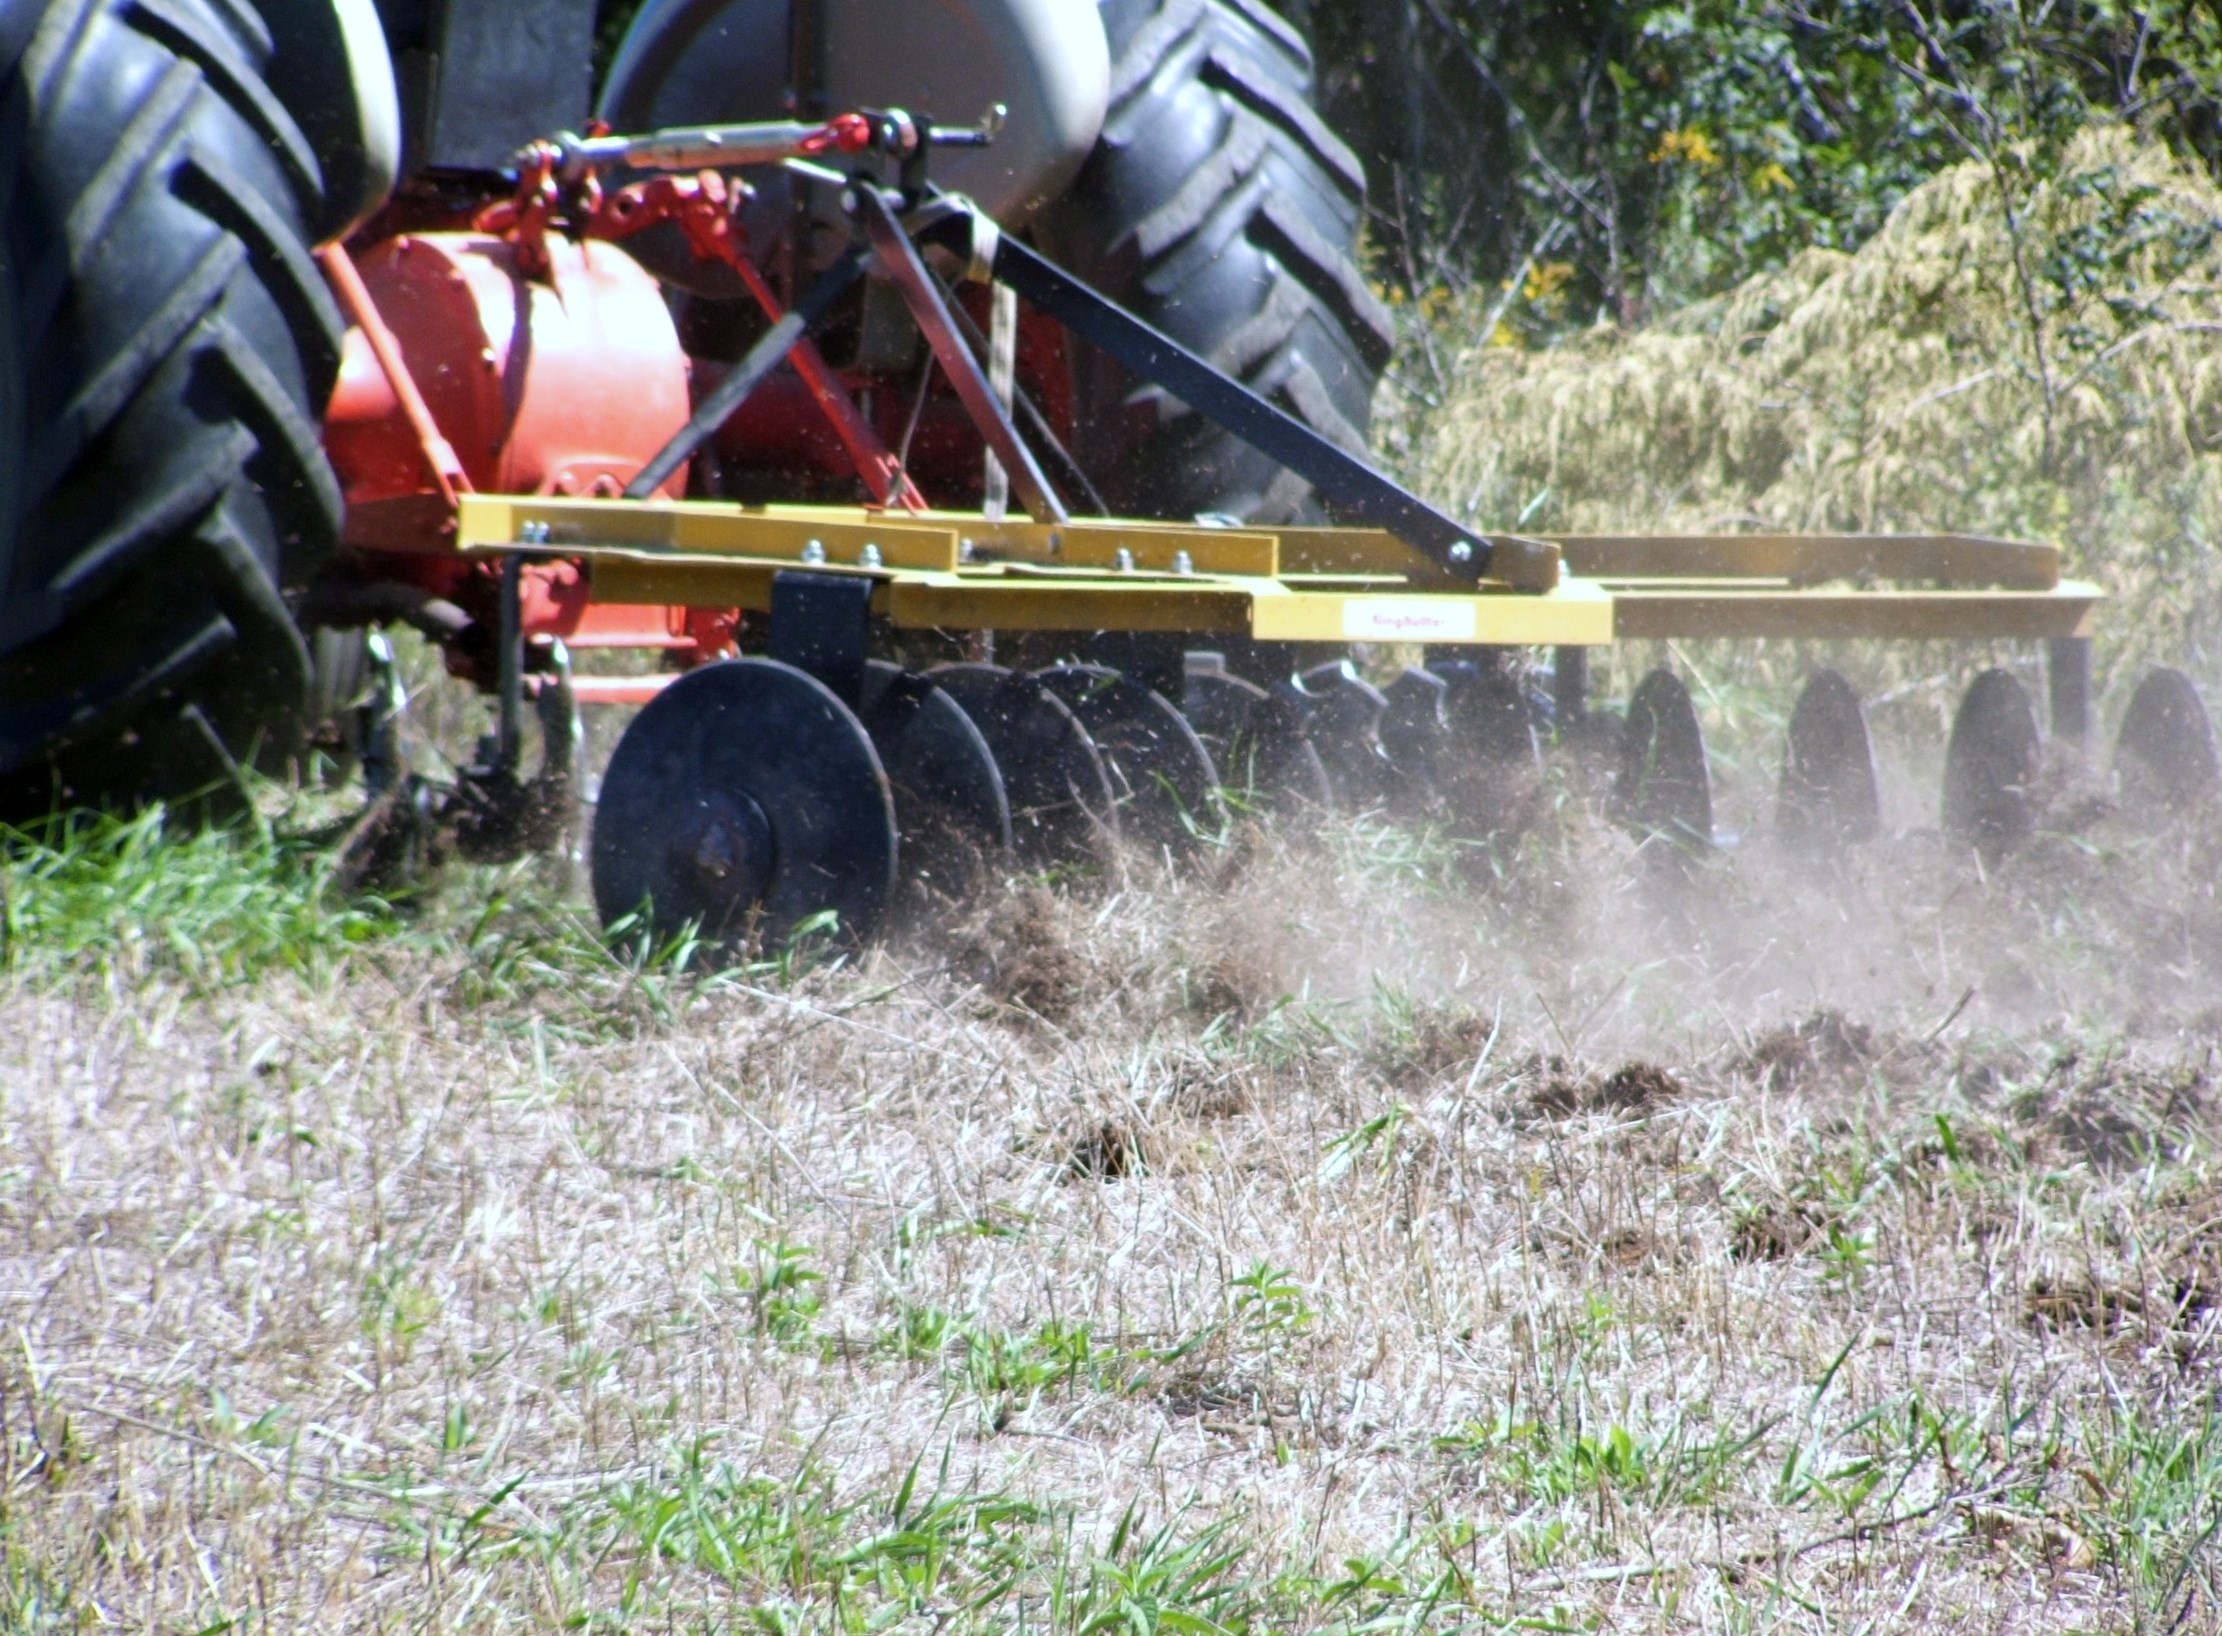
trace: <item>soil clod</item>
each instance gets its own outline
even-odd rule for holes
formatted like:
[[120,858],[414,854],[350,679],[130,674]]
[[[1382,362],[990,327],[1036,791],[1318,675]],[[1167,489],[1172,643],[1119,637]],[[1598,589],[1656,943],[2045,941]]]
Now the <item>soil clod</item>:
[[1567,1070],[1561,1058],[1547,1059],[1545,1084],[1528,1100],[1531,1113],[1546,1118],[1561,1118],[1591,1113],[1650,1111],[1682,1098],[1684,1085],[1670,1072],[1658,1064],[1642,1060],[1630,1061],[1606,1076],[1577,1076]]
[[1141,1134],[1131,1126],[1106,1119],[1073,1144],[1066,1162],[1067,1173],[1070,1178],[1115,1181],[1144,1174],[1148,1171]]

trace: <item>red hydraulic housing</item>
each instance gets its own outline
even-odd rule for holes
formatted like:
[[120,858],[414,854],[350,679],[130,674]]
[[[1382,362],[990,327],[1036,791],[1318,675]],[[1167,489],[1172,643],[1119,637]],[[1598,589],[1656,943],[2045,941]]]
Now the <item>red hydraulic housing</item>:
[[[621,248],[550,234],[531,256],[538,276],[525,276],[514,240],[470,233],[421,233],[377,243],[355,259],[327,251],[326,265],[351,320],[324,438],[346,500],[345,544],[379,554],[381,578],[400,577],[483,618],[490,612],[491,571],[450,556],[455,490],[586,496],[616,496],[683,425],[691,411],[688,365],[658,283]],[[573,647],[643,647],[693,657],[705,637],[721,649],[728,635],[678,610],[594,605],[568,564],[530,570],[522,594],[527,635],[560,637]],[[674,498],[686,489],[683,466],[658,494]]]
[[[616,497],[684,429],[692,411],[690,367],[659,283],[616,243],[664,222],[676,226],[697,258],[731,269],[772,322],[782,316],[778,298],[749,254],[739,215],[750,193],[717,166],[880,148],[903,159],[927,140],[907,114],[846,115],[821,125],[773,124],[630,138],[593,134],[536,144],[520,155],[516,192],[477,211],[471,231],[409,231],[356,250],[329,246],[319,259],[351,322],[323,439],[345,494],[344,540],[361,567],[356,619],[410,618],[443,640],[451,667],[491,686],[489,645],[457,630],[498,620],[497,569],[452,552],[456,499],[461,492]],[[728,433],[754,455],[806,452],[805,466],[853,473],[870,504],[924,509],[906,463],[806,337],[788,354],[795,385],[777,385]],[[676,669],[730,652],[737,611],[597,605],[578,567],[557,563],[527,565],[516,588],[521,635],[576,646],[660,649]],[[597,173],[603,164],[659,170],[709,165],[693,175],[654,175],[606,192]],[[963,445],[938,415],[908,424],[931,457]],[[686,493],[689,470],[681,465],[655,493],[668,500]],[[419,618],[425,597],[439,601],[438,619]],[[610,680],[627,697],[653,687]]]

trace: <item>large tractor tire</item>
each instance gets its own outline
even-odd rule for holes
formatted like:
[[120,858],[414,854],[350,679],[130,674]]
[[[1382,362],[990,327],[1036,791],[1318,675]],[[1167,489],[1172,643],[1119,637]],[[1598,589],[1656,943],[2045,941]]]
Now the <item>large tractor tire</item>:
[[326,213],[322,179],[310,145],[262,79],[272,39],[247,0],[0,0],[0,63],[13,116],[0,143],[0,692],[0,811],[235,791],[237,767],[299,732],[314,669],[286,602],[334,547],[341,503],[316,430],[337,367],[339,319],[309,253],[305,226]]
[[[1364,453],[1373,389],[1391,351],[1391,323],[1356,262],[1364,208],[1364,169],[1311,106],[1312,57],[1301,35],[1258,0],[1101,0],[1113,61],[1110,106],[1098,144],[1067,195],[1036,220],[1037,234],[1053,256],[1145,319],[1354,453]],[[1077,414],[1075,451],[1115,509],[1176,518],[1219,512],[1258,522],[1314,521],[1319,513],[1307,485],[1160,392],[1137,384],[1104,356],[1076,346],[1072,360]]]

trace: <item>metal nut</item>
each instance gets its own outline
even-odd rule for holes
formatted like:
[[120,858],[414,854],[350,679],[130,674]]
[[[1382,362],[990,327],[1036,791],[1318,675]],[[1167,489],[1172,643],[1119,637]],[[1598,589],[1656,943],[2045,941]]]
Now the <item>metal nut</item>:
[[1136,565],[1132,550],[1123,546],[1116,549],[1114,564],[1115,570],[1122,573],[1133,572]]
[[882,552],[876,543],[868,542],[861,548],[858,560],[860,566],[867,568],[880,568],[883,564]]
[[826,560],[826,549],[822,541],[817,539],[807,540],[801,550],[800,560],[809,564],[823,564]]

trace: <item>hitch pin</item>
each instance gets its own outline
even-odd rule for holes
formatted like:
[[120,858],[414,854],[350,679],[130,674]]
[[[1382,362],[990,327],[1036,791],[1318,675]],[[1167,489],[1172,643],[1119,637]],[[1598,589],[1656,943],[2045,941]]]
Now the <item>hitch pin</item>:
[[991,105],[975,127],[949,129],[938,127],[931,128],[930,139],[933,146],[970,148],[984,148],[992,146],[1007,122],[1008,106],[999,102]]

